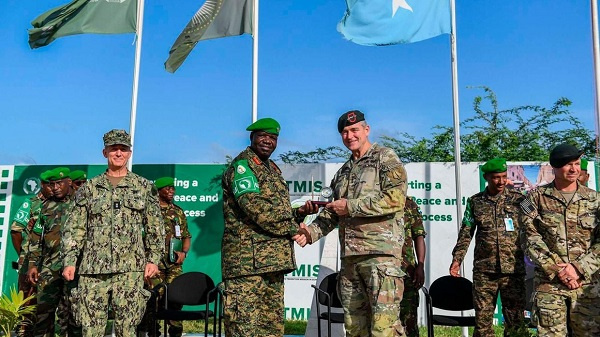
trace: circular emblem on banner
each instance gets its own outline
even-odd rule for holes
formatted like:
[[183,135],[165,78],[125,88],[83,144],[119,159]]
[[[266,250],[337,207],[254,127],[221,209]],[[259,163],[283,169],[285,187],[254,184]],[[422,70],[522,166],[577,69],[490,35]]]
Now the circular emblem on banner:
[[237,171],[239,174],[243,174],[247,171],[246,170],[242,165],[238,165],[237,170]]
[[33,194],[37,194],[41,189],[41,183],[38,177],[31,177],[26,179],[25,180],[23,184],[23,190],[26,194],[30,195]]

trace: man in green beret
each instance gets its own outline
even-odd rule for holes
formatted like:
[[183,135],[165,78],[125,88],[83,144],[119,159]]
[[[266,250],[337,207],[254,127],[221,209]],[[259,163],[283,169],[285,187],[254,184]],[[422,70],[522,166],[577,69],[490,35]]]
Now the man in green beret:
[[[31,284],[27,279],[27,273],[29,266],[29,261],[27,255],[28,237],[29,235],[27,230],[30,219],[37,221],[43,202],[52,197],[53,193],[47,178],[48,170],[41,173],[39,177],[41,187],[39,192],[33,197],[23,202],[16,214],[11,225],[11,235],[13,247],[19,256],[18,267],[18,289],[27,297],[35,294],[36,287]],[[27,337],[33,335],[33,325],[26,322],[20,324],[16,331],[18,336],[23,336]],[[36,304],[35,298],[28,304]],[[29,318],[33,321],[33,316]]]
[[85,171],[81,170],[75,170],[71,172],[69,176],[72,182],[72,186],[75,192],[87,181],[87,175]]
[[107,170],[80,187],[75,195],[74,205],[70,210],[67,222],[63,229],[62,241],[63,277],[68,281],[72,280],[78,275],[79,283],[72,295],[76,317],[83,328],[83,335],[87,337],[103,336],[108,317],[109,305],[115,313],[114,326],[116,336],[135,336],[137,325],[141,322],[150,294],[144,287],[144,278],[148,279],[158,274],[158,265],[164,253],[164,228],[159,206],[157,189],[150,181],[129,171],[127,165],[132,153],[130,136],[126,131],[114,129],[106,133],[103,138],[104,148],[102,152],[107,161]]
[[276,148],[280,129],[279,123],[271,118],[262,118],[249,126],[251,144],[234,159],[222,176],[225,227],[222,242],[222,276],[224,281],[225,299],[224,307],[225,333],[227,337],[282,337],[284,332],[284,275],[296,269],[294,250],[294,239],[298,230],[298,225],[305,216],[317,212],[319,208],[309,201],[301,207],[293,210],[291,206],[288,187],[277,165],[269,158]]
[[70,170],[65,167],[57,167],[49,172],[46,176],[53,193],[52,198],[44,201],[40,214],[40,218],[33,227],[30,234],[30,241],[28,246],[29,268],[27,275],[30,283],[37,285],[36,321],[34,327],[34,336],[44,336],[55,333],[55,315],[59,316],[57,320],[61,335],[81,336],[81,328],[76,326],[72,313],[68,310],[57,312],[60,302],[66,302],[71,289],[76,286],[76,281],[67,282],[61,277],[62,263],[60,255],[61,229],[64,225],[68,211],[72,204],[73,191],[71,187]]
[[588,160],[584,158],[581,158],[580,171],[580,173],[578,179],[579,183],[584,186],[588,186],[589,177],[588,168]]
[[550,163],[553,169],[554,181],[530,191],[521,205],[523,222],[521,235],[525,252],[535,265],[532,322],[536,324],[539,336],[600,336],[600,276],[600,228],[598,224],[600,211],[600,195],[595,191],[581,184],[578,180],[580,173],[580,158],[583,152],[570,144],[564,143],[553,148],[550,154]]
[[525,198],[522,194],[512,189],[506,188],[507,176],[506,160],[502,158],[493,158],[480,167],[488,186],[484,190],[468,198],[457,242],[452,253],[453,257],[449,272],[453,277],[460,277],[459,269],[473,237],[475,236],[475,245],[473,267],[473,293],[476,324],[473,337],[481,337],[494,336],[493,319],[498,294],[500,294],[505,325],[504,336],[510,336],[523,324],[524,312],[526,302],[524,254],[520,244],[519,231],[521,224],[519,216],[521,201]]
[[[167,284],[171,283],[175,278],[183,273],[182,266],[189,253],[191,242],[191,235],[188,229],[187,219],[182,208],[173,203],[176,190],[175,185],[175,181],[173,177],[163,177],[155,180],[155,185],[158,190],[160,208],[165,227],[165,252],[159,264],[159,268],[160,274],[152,279],[149,284],[153,285],[163,282]],[[184,329],[181,321],[168,321],[169,326],[168,331],[170,337],[181,337]],[[155,327],[151,326],[153,322],[151,312],[147,312],[147,320],[146,325],[150,337],[154,336]],[[170,305],[170,308],[180,310],[183,306]],[[158,301],[162,304],[162,299]]]

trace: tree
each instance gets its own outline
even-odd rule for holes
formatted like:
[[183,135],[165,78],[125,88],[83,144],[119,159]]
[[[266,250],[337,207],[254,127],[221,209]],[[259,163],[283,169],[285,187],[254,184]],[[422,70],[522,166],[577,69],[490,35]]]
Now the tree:
[[[461,159],[465,162],[482,162],[499,156],[511,161],[547,161],[550,149],[557,144],[568,142],[585,151],[588,156],[595,154],[595,139],[591,130],[585,128],[582,124],[568,109],[572,102],[566,98],[560,98],[549,108],[532,105],[527,105],[505,110],[499,110],[496,94],[489,87],[476,87],[484,91],[484,96],[475,96],[473,104],[475,115],[461,122],[461,131],[467,131],[461,134]],[[390,136],[381,136],[381,144],[394,149],[403,162],[454,162],[454,141],[453,128],[438,125],[431,136],[418,138],[407,133],[400,133],[398,138]],[[319,162],[321,158],[348,157],[347,150],[342,157],[337,147],[336,151],[328,151],[336,146],[303,153],[296,151],[281,154],[280,159],[284,162],[298,163]],[[490,107],[487,111],[481,106],[485,100],[489,103]]]

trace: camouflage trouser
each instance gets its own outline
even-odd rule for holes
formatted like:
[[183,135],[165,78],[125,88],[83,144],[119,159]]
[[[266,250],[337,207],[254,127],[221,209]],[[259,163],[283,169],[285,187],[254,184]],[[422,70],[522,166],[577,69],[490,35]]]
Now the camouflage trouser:
[[399,317],[400,311],[400,305],[403,293],[403,273],[400,266],[401,261],[393,256],[386,256],[373,255],[369,256],[356,256],[343,258],[339,282],[339,293],[344,312],[345,328],[347,337],[355,336],[360,337],[370,336],[375,337],[389,337],[404,336],[404,329]]
[[[28,261],[27,265],[23,265],[19,270],[18,281],[18,290],[23,292],[25,298],[36,294],[36,286],[31,285],[28,281],[26,276]],[[29,315],[17,326],[16,330],[17,336],[22,337],[29,337],[33,336],[33,330],[35,322],[35,316]],[[35,296],[27,305],[36,305],[36,297]]]
[[537,325],[538,332],[538,336],[568,336],[570,331],[574,337],[591,336],[600,336],[600,283],[596,282],[591,284],[585,285],[578,289],[574,290],[568,290],[565,286],[564,290],[551,293],[537,291],[535,295],[532,313],[532,322]]
[[147,290],[143,289],[143,272],[127,272],[123,273],[86,275],[80,275],[78,288],[71,291],[74,303],[74,311],[76,320],[83,326],[83,336],[92,337],[104,336],[107,319],[108,306],[111,305],[115,315],[114,324],[116,337],[130,337],[136,335],[136,327],[141,322],[150,294]]
[[[55,328],[55,319],[60,302],[65,300],[67,293],[67,285],[58,271],[53,272],[43,269],[39,276],[39,280],[37,286],[37,295],[36,322],[33,331],[33,336],[54,336]],[[57,322],[59,326],[60,335],[81,336],[81,327],[76,326],[75,322],[68,307],[62,307],[64,311],[58,312],[59,318]]]
[[476,324],[473,337],[494,337],[495,335],[492,325],[498,294],[500,294],[505,325],[504,333],[507,337],[507,331],[511,329],[516,329],[523,323],[525,306],[526,300],[524,275],[520,274],[485,273],[475,271],[473,274],[473,293]]
[[405,333],[407,337],[419,337],[418,317],[419,295],[419,290],[414,286],[412,278],[407,274],[404,278],[404,290],[400,310],[400,318],[405,329]]
[[[142,322],[138,328],[141,331],[147,331],[150,337],[155,336],[154,331],[159,332],[155,335],[160,335],[160,328],[158,322],[154,327],[156,305],[164,305],[163,292],[161,291],[159,298],[152,298],[152,300],[148,302]],[[165,269],[159,269],[160,275],[151,279],[149,283],[145,284],[145,289],[151,289],[163,282],[167,284],[171,283],[176,277],[182,274],[182,265],[171,264],[169,268]],[[182,335],[183,331],[183,325],[181,321],[168,321],[167,324],[169,325],[168,332],[170,337],[178,337]],[[169,304],[169,309],[174,309],[179,310],[184,306]]]
[[225,336],[230,337],[282,337],[284,332],[284,272],[273,272],[264,274],[224,280],[225,297],[224,302],[224,316]]

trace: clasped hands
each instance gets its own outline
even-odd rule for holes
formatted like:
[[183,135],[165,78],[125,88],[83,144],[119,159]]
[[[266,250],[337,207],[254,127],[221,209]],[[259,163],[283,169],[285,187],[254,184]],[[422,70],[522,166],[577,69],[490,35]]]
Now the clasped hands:
[[563,284],[572,290],[576,289],[582,286],[582,279],[577,270],[573,266],[572,264],[568,263],[561,263],[556,265],[561,268],[557,274],[558,277]]
[[[306,224],[301,223],[298,231],[292,238],[297,244],[303,247],[307,244],[311,244],[312,240],[311,236],[307,228]],[[343,216],[348,214],[347,203],[347,199],[340,199],[332,202],[328,203],[325,207],[335,213],[339,216]],[[302,216],[304,216],[317,213],[319,209],[319,206],[313,203],[308,199],[305,204],[298,209],[298,213]]]

